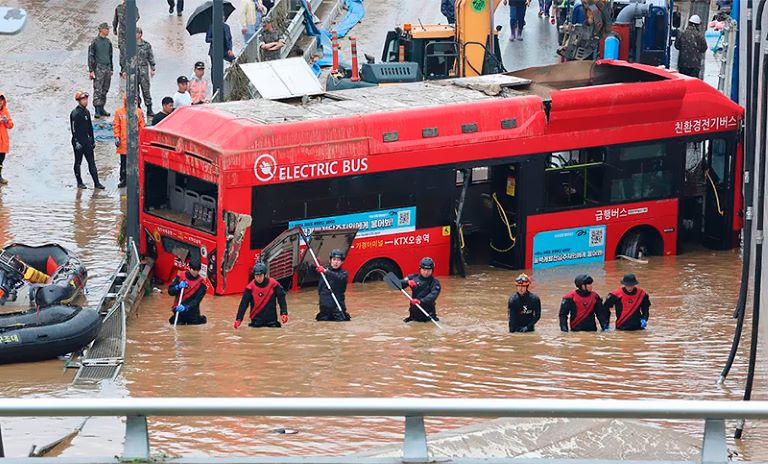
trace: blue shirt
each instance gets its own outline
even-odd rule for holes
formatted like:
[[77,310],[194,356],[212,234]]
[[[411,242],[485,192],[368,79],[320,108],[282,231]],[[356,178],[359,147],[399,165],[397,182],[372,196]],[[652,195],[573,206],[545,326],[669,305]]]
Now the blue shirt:
[[[229,61],[233,61],[234,58],[228,56],[228,52],[232,50],[232,40],[231,29],[227,23],[223,23],[223,35],[224,39],[223,56],[225,60]],[[213,57],[213,24],[208,29],[205,41],[210,44],[208,53],[211,58]]]

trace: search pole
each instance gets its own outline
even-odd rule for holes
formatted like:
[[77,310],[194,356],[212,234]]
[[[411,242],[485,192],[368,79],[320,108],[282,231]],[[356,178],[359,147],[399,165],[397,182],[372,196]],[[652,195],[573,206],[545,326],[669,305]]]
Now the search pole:
[[127,195],[126,214],[126,223],[127,247],[131,242],[139,244],[139,220],[138,216],[139,208],[138,181],[138,138],[137,104],[136,45],[136,0],[127,0],[125,15],[125,41],[126,50],[125,57],[126,63],[127,130],[126,191]]
[[213,49],[212,58],[212,73],[213,93],[218,95],[216,101],[223,101],[223,43],[224,39],[223,35],[223,0],[213,0],[213,12],[212,16],[213,32],[213,38],[212,45]]

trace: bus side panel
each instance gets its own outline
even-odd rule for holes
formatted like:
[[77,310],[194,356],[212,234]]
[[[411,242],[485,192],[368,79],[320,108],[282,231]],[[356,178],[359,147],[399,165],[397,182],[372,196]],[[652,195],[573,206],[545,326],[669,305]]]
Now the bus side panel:
[[605,260],[615,259],[616,249],[620,240],[630,229],[640,226],[649,226],[656,230],[663,239],[663,254],[667,256],[676,254],[677,240],[678,208],[678,198],[664,200],[608,205],[596,208],[572,210],[546,214],[532,215],[527,218],[526,253],[525,264],[526,268],[532,268],[534,236],[540,232],[583,227],[606,226],[605,249]]
[[[394,262],[405,275],[418,272],[419,264],[422,257],[429,256],[435,260],[435,275],[448,275],[450,267],[450,226],[421,229],[410,232],[380,236],[356,238],[349,252],[344,264],[352,281],[365,264],[375,259],[388,259]],[[321,257],[321,261],[324,261],[326,257]]]

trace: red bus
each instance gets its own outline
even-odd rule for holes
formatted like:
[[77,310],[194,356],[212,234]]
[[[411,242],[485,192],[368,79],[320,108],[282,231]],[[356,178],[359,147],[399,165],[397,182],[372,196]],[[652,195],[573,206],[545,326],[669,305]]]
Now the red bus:
[[351,227],[359,229],[345,264],[354,282],[374,279],[389,271],[399,274],[414,271],[421,256],[433,256],[438,276],[461,271],[465,261],[515,269],[599,262],[620,256],[675,255],[682,243],[693,242],[718,250],[737,246],[741,229],[742,109],[706,83],[660,68],[617,61],[579,61],[497,75],[350,90],[294,101],[254,100],[188,107],[176,110],[160,124],[141,133],[140,154],[141,251],[156,258],[156,271],[159,278],[169,278],[179,257],[200,255],[216,294],[241,292],[259,251],[284,231],[298,225],[309,231]]

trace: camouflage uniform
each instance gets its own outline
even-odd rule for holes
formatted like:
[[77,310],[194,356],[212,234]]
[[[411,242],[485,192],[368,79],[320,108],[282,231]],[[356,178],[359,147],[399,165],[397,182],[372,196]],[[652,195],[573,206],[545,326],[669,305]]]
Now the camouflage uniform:
[[700,32],[697,26],[693,24],[689,24],[681,35],[676,40],[674,46],[679,50],[678,63],[678,69],[681,73],[689,76],[698,78],[700,73],[704,53],[708,47],[703,32]]
[[[114,32],[118,37],[119,61],[121,68],[121,73],[125,71],[125,29],[126,31],[125,19],[126,3],[121,3],[116,6],[113,21],[113,28]],[[136,20],[138,21],[140,18],[138,7],[136,9]]]
[[143,39],[142,41],[137,43],[136,61],[137,67],[137,100],[139,97],[139,89],[141,90],[148,115],[153,114],[152,109],[152,101],[150,91],[150,70],[155,71],[155,61],[151,44]]
[[88,50],[88,66],[89,72],[94,73],[93,92],[93,104],[96,109],[103,107],[106,103],[106,97],[110,87],[113,68],[113,47],[111,42],[108,38],[97,36],[92,42]]

